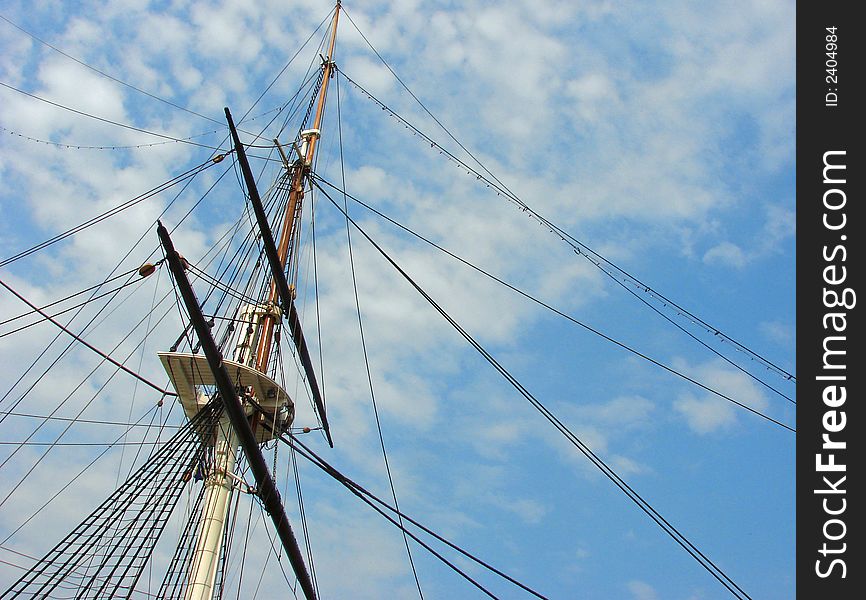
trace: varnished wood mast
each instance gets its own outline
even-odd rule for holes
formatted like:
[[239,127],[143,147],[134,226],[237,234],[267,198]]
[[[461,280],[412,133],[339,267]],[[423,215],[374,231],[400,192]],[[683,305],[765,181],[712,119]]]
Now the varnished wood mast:
[[[295,233],[296,221],[295,214],[300,211],[304,195],[304,187],[308,173],[308,165],[312,165],[317,141],[317,135],[312,135],[309,141],[303,163],[294,171],[287,208],[284,215],[278,247],[278,254],[283,270],[288,265],[291,242]],[[313,126],[313,130],[319,130],[323,116],[328,84],[333,71],[333,60],[340,9],[340,1],[336,5],[331,27],[331,35],[328,53],[323,66],[323,76]],[[258,371],[267,372],[276,320],[275,316],[269,314],[264,317],[263,330],[256,353],[256,367]],[[267,303],[276,306],[279,296],[279,292],[276,281],[272,278]]]

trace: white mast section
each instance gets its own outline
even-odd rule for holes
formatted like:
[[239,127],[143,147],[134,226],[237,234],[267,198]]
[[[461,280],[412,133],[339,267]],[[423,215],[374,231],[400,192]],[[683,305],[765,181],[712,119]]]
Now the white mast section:
[[234,485],[233,473],[237,456],[238,442],[231,424],[225,417],[219,424],[212,462],[208,466],[208,471],[205,483],[206,489],[202,511],[196,535],[196,546],[193,557],[188,584],[185,595],[185,600],[211,600],[222,550],[227,513]]
[[[224,540],[227,515],[233,489],[242,481],[234,472],[240,443],[227,416],[221,419],[212,439],[205,441],[213,452],[203,466],[205,473],[205,494],[196,533],[196,540],[184,600],[212,600]],[[242,307],[232,344],[234,360],[224,360],[223,364],[233,381],[244,396],[255,396],[257,401],[277,421],[256,427],[256,437],[260,443],[268,440],[288,427],[294,418],[294,406],[287,393],[273,380],[255,368],[255,349],[260,336],[265,315],[279,319],[281,311],[272,305],[247,305]],[[193,418],[210,400],[210,395],[200,389],[205,385],[212,390],[215,380],[204,356],[190,353],[165,352],[158,354],[178,394],[179,400],[189,418]],[[243,402],[247,415],[259,420],[266,418],[261,412],[256,412],[250,402]]]
[[[205,470],[205,494],[196,533],[196,540],[184,600],[211,600],[219,567],[228,510],[233,490],[240,480],[234,472],[239,443],[229,418],[223,416],[212,439],[205,442],[212,447],[212,454],[203,466]],[[269,423],[275,430],[260,425],[256,430],[258,442],[266,441],[290,426],[294,415],[294,407],[288,395],[277,383],[255,368],[256,359],[255,350],[261,334],[265,317],[280,318],[282,312],[274,305],[244,305],[239,314],[239,323],[230,347],[234,348],[233,360],[224,360],[223,365],[244,396],[255,396],[258,404],[275,416],[276,422]],[[170,352],[158,354],[172,381],[187,416],[192,419],[210,400],[210,395],[201,390],[202,386],[213,386],[215,381],[203,355]],[[250,402],[244,402],[246,414],[251,417],[255,412]],[[266,418],[262,413],[257,413],[253,420]]]

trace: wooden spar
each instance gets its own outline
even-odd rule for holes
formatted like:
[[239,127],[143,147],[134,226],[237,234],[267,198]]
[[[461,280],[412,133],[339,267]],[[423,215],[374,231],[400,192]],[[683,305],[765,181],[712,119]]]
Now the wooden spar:
[[307,600],[315,600],[316,595],[300,549],[282,505],[279,492],[271,476],[259,446],[230,377],[223,363],[223,358],[212,336],[197,299],[184,271],[180,258],[174,247],[167,230],[160,222],[157,230],[167,258],[170,270],[177,285],[214,378],[226,412],[255,479],[259,496],[274,525]]
[[[323,116],[328,82],[332,74],[333,66],[333,60],[336,37],[336,32],[340,8],[340,3],[338,0],[335,11],[332,28],[333,28],[328,53],[323,68],[323,81],[313,125],[313,130],[320,130],[321,123]],[[311,164],[318,136],[313,136],[309,142],[307,152],[305,159],[306,164]]]
[[[284,317],[288,313],[288,322],[291,335],[299,354],[310,388],[316,408],[322,421],[322,427],[329,445],[334,447],[330,432],[324,405],[312,362],[302,329],[292,293],[289,287],[280,257],[272,235],[270,227],[244,148],[240,141],[229,109],[225,107],[225,113],[243,175],[248,189],[249,197],[261,235],[261,240],[272,274],[274,286],[282,303]],[[271,315],[269,311],[264,317],[271,321]]]
[[[283,272],[289,260],[290,243],[294,236],[295,216],[300,209],[304,194],[305,179],[308,173],[308,167],[314,158],[317,136],[312,135],[307,146],[307,150],[301,165],[295,169],[292,179],[288,204],[284,217],[277,252]],[[318,100],[313,129],[318,130],[321,125],[329,80],[333,71],[333,64],[332,60],[336,41],[336,34],[341,4],[337,1],[331,27],[331,35],[328,54],[323,65],[323,78]],[[257,359],[256,368],[263,372],[267,372],[276,320],[273,316],[265,316],[263,326],[263,330],[256,353]],[[279,296],[279,291],[276,280],[272,280],[267,302],[275,304]]]

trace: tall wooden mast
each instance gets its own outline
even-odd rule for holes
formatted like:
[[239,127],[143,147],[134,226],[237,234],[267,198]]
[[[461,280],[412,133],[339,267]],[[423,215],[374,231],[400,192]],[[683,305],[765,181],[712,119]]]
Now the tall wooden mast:
[[[294,238],[297,220],[296,215],[300,213],[304,196],[304,189],[313,160],[322,122],[329,81],[333,73],[333,60],[339,16],[341,5],[338,0],[335,9],[331,27],[331,35],[328,52],[323,63],[323,78],[319,93],[313,127],[301,134],[306,138],[305,153],[292,175],[289,199],[283,221],[277,250],[281,268],[285,269],[288,264],[290,249]],[[256,368],[263,372],[267,371],[277,318],[270,314],[265,316],[262,333],[256,353]],[[267,303],[275,306],[279,298],[279,292],[275,278],[271,282]]]

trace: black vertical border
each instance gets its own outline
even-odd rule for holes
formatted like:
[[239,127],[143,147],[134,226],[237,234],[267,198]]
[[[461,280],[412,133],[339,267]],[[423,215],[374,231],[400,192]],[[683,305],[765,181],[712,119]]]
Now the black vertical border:
[[[862,215],[864,166],[862,149],[864,98],[860,81],[864,76],[866,23],[854,16],[855,1],[797,1],[796,45],[797,71],[796,175],[797,179],[797,512],[797,598],[843,600],[863,597],[866,566],[863,549],[866,539],[861,528],[864,493],[862,462],[854,457],[864,453],[863,375],[866,365],[862,350],[864,333],[861,303],[866,303],[866,290],[862,287],[863,245],[866,229]],[[844,336],[844,363],[845,381],[834,382],[846,387],[846,403],[833,409],[825,404],[821,395],[830,382],[816,380],[816,376],[829,374],[823,366],[825,336]],[[830,435],[832,440],[845,441],[846,449],[834,451],[836,463],[845,464],[844,482],[838,483],[840,473],[817,471],[815,455],[822,453],[825,412],[836,409],[829,426],[838,428],[841,410],[845,412],[845,428]],[[845,184],[824,184],[824,154],[829,151],[846,151],[833,157],[834,163],[845,162],[845,176],[837,169],[835,178],[845,177]],[[852,308],[825,306],[824,289],[841,292],[850,287],[858,296]],[[841,189],[845,195],[845,206],[832,212],[824,206],[824,193],[831,189]],[[828,72],[827,27],[836,27],[836,74]],[[840,333],[823,327],[826,313],[844,313],[845,331]],[[824,269],[834,264],[836,269],[828,274],[839,278],[845,266],[845,281],[835,285],[826,284]],[[845,494],[822,494],[815,491],[828,488],[824,475]],[[845,228],[836,231],[827,228],[822,221],[825,212],[831,224],[838,225],[844,212]],[[827,572],[836,557],[845,562],[845,578],[840,564],[835,564],[827,577],[820,577],[816,570]],[[844,497],[846,510],[837,516],[828,515],[822,503],[827,498],[829,510],[840,510]],[[830,193],[830,204],[840,204],[841,194]],[[829,548],[845,552],[820,554],[825,542]],[[825,531],[834,538],[844,532],[841,540],[827,540]],[[837,522],[827,524],[834,517],[844,522],[844,528]],[[838,81],[826,79],[834,74]],[[843,349],[837,339],[835,348]]]

